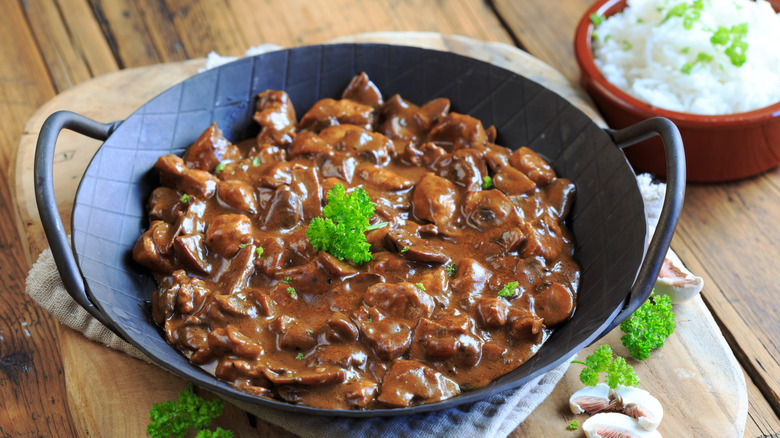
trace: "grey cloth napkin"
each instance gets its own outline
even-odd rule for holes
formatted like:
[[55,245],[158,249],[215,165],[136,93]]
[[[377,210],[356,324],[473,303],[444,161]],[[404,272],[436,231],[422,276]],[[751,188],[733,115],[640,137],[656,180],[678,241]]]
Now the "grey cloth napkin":
[[[437,437],[469,438],[473,437],[504,438],[521,424],[532,411],[551,393],[571,362],[572,357],[557,368],[516,389],[500,393],[481,401],[436,412],[398,417],[381,417],[361,419],[313,416],[254,406],[224,396],[225,400],[265,421],[305,438],[398,437],[428,438]],[[91,316],[72,299],[65,289],[58,273],[50,250],[46,248],[28,274],[26,292],[39,304],[65,325],[84,334],[89,339],[125,353],[138,359],[150,362],[138,349],[121,339]]]

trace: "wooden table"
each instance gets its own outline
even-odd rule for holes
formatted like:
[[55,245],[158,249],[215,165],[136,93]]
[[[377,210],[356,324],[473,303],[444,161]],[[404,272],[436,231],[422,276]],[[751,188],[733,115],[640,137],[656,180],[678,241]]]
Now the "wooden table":
[[[267,42],[288,46],[315,43],[360,32],[410,30],[439,32],[516,45],[552,65],[573,82],[578,77],[570,46],[575,24],[590,2],[583,0],[560,0],[554,3],[519,0],[428,2],[422,1],[283,1],[185,2],[52,0],[6,4],[0,24],[0,115],[0,244],[0,280],[5,286],[0,297],[0,436],[72,436],[100,431],[141,431],[146,423],[143,413],[123,410],[122,399],[140,398],[157,401],[173,398],[184,384],[150,366],[148,372],[131,376],[117,375],[117,386],[126,387],[134,381],[140,393],[125,393],[101,409],[79,412],[77,394],[111,392],[110,387],[69,392],[69,386],[85,383],[65,380],[74,374],[72,367],[102,373],[101,365],[88,359],[99,356],[115,362],[125,360],[122,355],[90,343],[81,343],[78,356],[67,344],[77,338],[24,295],[24,280],[30,264],[43,248],[43,242],[26,242],[29,224],[20,220],[11,194],[15,192],[16,149],[26,121],[44,102],[84,80],[120,69],[202,57],[211,50],[230,55],[240,55],[245,48]],[[749,407],[744,436],[771,436],[780,432],[780,345],[775,341],[780,330],[780,306],[773,300],[776,266],[780,260],[780,233],[773,226],[780,206],[780,173],[776,169],[761,176],[730,184],[688,186],[685,207],[673,246],[687,265],[706,280],[703,296],[746,374]],[[279,429],[254,424],[238,409],[228,409],[219,422],[241,432],[242,436],[278,436]],[[703,436],[695,431],[681,429],[678,436]],[[535,435],[534,430],[521,427],[515,434]]]

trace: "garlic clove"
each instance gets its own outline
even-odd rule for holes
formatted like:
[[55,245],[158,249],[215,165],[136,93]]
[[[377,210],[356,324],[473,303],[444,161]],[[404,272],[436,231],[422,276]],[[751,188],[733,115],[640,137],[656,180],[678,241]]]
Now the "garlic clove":
[[660,433],[656,430],[649,431],[641,428],[636,420],[626,415],[619,413],[599,413],[589,418],[582,424],[582,428],[587,438],[661,438]]
[[570,398],[569,403],[572,413],[579,414],[586,412],[591,415],[606,410],[610,407],[610,388],[604,383],[600,383],[595,386],[587,386],[574,393]]
[[656,429],[662,420],[663,414],[663,409],[661,403],[647,391],[638,388],[619,385],[616,389],[610,391],[610,398],[618,407],[622,407],[621,412],[637,420],[640,427],[645,430],[651,431]]

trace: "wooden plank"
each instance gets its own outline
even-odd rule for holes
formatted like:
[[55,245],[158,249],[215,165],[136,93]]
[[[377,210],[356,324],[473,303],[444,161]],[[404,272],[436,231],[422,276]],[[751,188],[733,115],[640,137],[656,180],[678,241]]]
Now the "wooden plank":
[[59,8],[70,35],[70,44],[69,49],[75,51],[84,61],[91,77],[100,75],[118,70],[119,66],[103,33],[101,28],[87,2],[83,0],[58,0]]
[[33,32],[40,51],[43,55],[48,69],[57,91],[64,90],[91,77],[89,70],[83,59],[74,51],[68,28],[65,24],[57,2],[39,2],[21,2],[25,10],[25,14]]
[[186,52],[190,58],[205,57],[209,52],[214,51],[223,55],[234,56],[242,54],[248,47],[239,29],[238,24],[225,1],[219,0],[165,0],[173,24]]
[[66,406],[64,382],[61,378],[63,364],[59,357],[58,339],[55,319],[35,304],[24,292],[24,281],[28,267],[17,230],[17,219],[10,204],[11,192],[5,172],[15,155],[15,147],[25,121],[39,105],[54,95],[54,90],[42,58],[18,2],[5,2],[3,10],[3,23],[0,27],[0,90],[0,195],[0,282],[2,289],[0,296],[0,399],[3,407],[0,411],[0,436],[72,436],[76,433]]
[[142,66],[163,62],[164,58],[159,52],[150,35],[152,33],[144,19],[143,12],[135,1],[129,0],[115,0],[109,1],[89,0],[95,17],[101,28],[105,39],[114,54],[120,68],[126,68]]
[[511,38],[486,2],[479,0],[453,0],[445,3],[422,0],[332,0],[328,1],[290,0],[286,2],[239,0],[228,3],[238,25],[237,32],[242,32],[248,45],[255,46],[264,43],[273,43],[286,47],[322,43],[333,38],[364,32],[385,31],[427,31],[461,35],[485,41],[496,41],[512,43]]
[[573,40],[576,26],[586,9],[592,4],[592,0],[573,0],[549,2],[539,1],[493,0],[494,6],[514,36],[526,50],[554,67],[574,83],[579,83],[579,73],[574,60],[573,49]]
[[[778,194],[775,184],[769,181],[777,177],[777,170],[762,177],[726,185],[696,185],[688,188],[686,203],[673,244],[686,265],[705,280],[703,297],[720,325],[729,328],[723,332],[732,349],[747,373],[774,411],[774,417],[764,421],[772,425],[780,415],[778,397],[780,393],[780,367],[777,342],[779,305],[773,300],[776,268],[772,263],[778,250],[777,230],[762,224],[771,210],[777,208]],[[761,192],[758,205],[748,203],[750,196],[743,197],[724,188],[735,185],[741,186],[739,194],[756,191]],[[746,269],[753,274],[748,278],[739,274]],[[703,260],[696,254],[708,254],[707,260]],[[743,238],[748,229],[751,236],[762,237]],[[721,207],[713,209],[713,203],[718,203]]]
[[188,55],[183,43],[176,31],[171,14],[165,2],[154,0],[140,0],[138,3],[151,38],[157,51],[164,62],[182,61],[188,59]]
[[748,400],[749,404],[748,411],[748,417],[746,423],[744,437],[775,437],[780,436],[780,419],[774,412],[771,406],[764,397],[760,390],[751,379],[749,375],[745,371],[745,378],[747,386]]

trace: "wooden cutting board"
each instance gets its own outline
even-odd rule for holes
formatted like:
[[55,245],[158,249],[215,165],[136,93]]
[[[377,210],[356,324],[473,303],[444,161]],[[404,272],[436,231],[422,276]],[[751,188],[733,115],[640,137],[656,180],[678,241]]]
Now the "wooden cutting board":
[[[743,373],[711,315],[699,297],[676,307],[677,329],[664,346],[644,362],[629,360],[641,378],[640,387],[651,392],[663,404],[665,415],[659,430],[664,436],[731,437],[743,435],[749,403]],[[61,351],[71,414],[83,436],[114,436],[120,431],[122,436],[144,436],[150,407],[153,403],[176,398],[187,383],[161,369],[92,342],[67,327],[60,326]],[[36,209],[33,184],[33,156],[39,129],[46,117],[57,110],[68,109],[103,122],[123,119],[156,94],[198,72],[205,62],[201,59],[119,71],[92,79],[67,90],[42,106],[28,122],[20,142],[15,168],[11,171],[16,205],[29,259],[33,261],[47,245]],[[512,46],[430,33],[376,33],[340,38],[337,42],[375,42],[418,46],[450,51],[484,60],[517,72],[542,84],[562,95],[599,123],[604,124],[584,92],[551,67]],[[55,155],[55,192],[67,230],[78,182],[100,143],[64,130],[60,136]],[[566,430],[566,425],[575,417],[581,424],[588,416],[571,414],[568,407],[568,397],[583,385],[577,380],[581,366],[574,364],[547,400],[537,408],[511,436],[582,436]],[[237,408],[229,406],[217,424],[237,432],[236,436],[289,436],[286,432],[274,426],[255,421]],[[608,342],[619,355],[629,357],[621,342],[619,328],[579,354],[582,359],[598,346]]]

